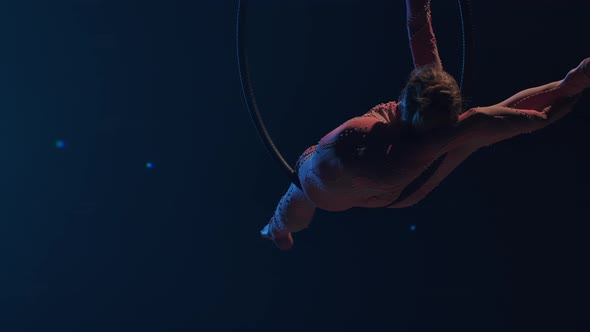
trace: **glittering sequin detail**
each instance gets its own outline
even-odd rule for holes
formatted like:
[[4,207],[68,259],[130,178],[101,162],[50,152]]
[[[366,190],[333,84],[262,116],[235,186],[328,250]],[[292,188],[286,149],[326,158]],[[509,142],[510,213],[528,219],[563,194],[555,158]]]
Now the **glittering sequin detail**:
[[397,106],[397,102],[388,102],[379,104],[372,108],[369,112],[365,113],[362,117],[371,117],[376,119],[380,122],[384,123],[388,123],[392,121],[395,116],[394,112],[395,112]]
[[367,148],[367,141],[368,127],[356,127],[347,129],[340,133],[338,141],[338,145],[336,147],[337,150],[336,154],[344,160],[351,158],[357,158],[363,156]]
[[296,163],[295,168],[297,170],[299,169],[301,165],[311,157],[315,151],[317,146],[315,145],[306,149],[302,155],[299,158]]
[[[297,187],[293,184],[291,184],[286,194],[282,196],[273,216],[270,218],[270,229],[273,234],[298,231],[306,227],[310,223],[314,213],[315,206],[312,202],[308,200],[304,193]],[[295,168],[298,171],[304,163],[312,157],[316,149],[315,145],[306,149],[296,163]]]
[[281,200],[277,207],[273,216],[270,221],[271,225],[271,231],[286,232],[288,231],[287,224],[286,226],[287,220],[287,216],[286,207],[290,207],[292,204],[291,199],[293,191],[295,187],[291,185],[286,194],[282,196]]
[[518,107],[518,106],[532,98],[534,98],[540,95],[547,94],[557,91],[561,88],[559,87],[554,88],[549,90],[544,90],[539,92],[525,97],[519,100],[511,105],[513,107]]
[[[412,16],[408,18],[407,23],[411,28],[412,33],[410,38],[414,38],[415,35],[424,29],[430,26],[430,24],[424,24],[424,22],[432,22],[432,16],[430,2],[427,2],[419,12]],[[423,24],[419,27],[415,27],[416,23],[417,22]],[[433,40],[436,45],[436,40],[433,38]],[[426,19],[423,17],[426,16]]]

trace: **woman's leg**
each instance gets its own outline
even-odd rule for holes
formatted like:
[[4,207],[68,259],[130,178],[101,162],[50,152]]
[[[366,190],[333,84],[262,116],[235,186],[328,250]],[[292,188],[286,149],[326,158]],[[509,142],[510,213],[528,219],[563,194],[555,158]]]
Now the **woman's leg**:
[[496,105],[522,109],[531,109],[541,111],[550,106],[554,105],[555,103],[577,95],[586,89],[590,88],[590,58],[586,58],[575,68],[570,71],[564,79],[541,86],[524,90]]
[[312,220],[315,213],[316,207],[295,184],[291,184],[286,194],[281,199],[277,207],[273,216],[269,222],[261,231],[261,235],[266,238],[273,240],[279,249],[288,250],[293,246],[293,239],[291,233],[298,232],[308,227]]

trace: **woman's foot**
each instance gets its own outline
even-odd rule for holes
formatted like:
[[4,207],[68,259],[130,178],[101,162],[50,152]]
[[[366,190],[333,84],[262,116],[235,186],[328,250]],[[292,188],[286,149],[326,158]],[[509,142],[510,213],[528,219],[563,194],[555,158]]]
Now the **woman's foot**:
[[585,59],[579,64],[580,71],[584,73],[586,76],[590,78],[590,57],[589,57]]
[[292,236],[290,232],[280,231],[276,231],[271,225],[272,221],[264,227],[260,232],[261,236],[264,238],[272,240],[279,249],[284,250],[290,250],[294,243]]
[[566,88],[569,92],[570,95],[574,95],[578,94],[587,89],[590,88],[590,56],[580,62],[578,66],[570,71],[562,81],[561,83],[561,87]]

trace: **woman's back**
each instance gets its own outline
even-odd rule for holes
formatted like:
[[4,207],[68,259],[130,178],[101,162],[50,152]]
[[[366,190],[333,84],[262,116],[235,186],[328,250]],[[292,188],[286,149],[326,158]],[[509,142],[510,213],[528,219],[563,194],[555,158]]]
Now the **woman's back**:
[[405,189],[423,174],[433,162],[457,147],[453,142],[453,130],[435,131],[427,135],[417,136],[405,135],[399,116],[398,103],[392,102],[376,106],[363,116],[350,119],[322,138],[318,145],[308,152],[313,154],[308,163],[303,163],[299,171],[305,192],[321,209],[338,210],[354,207],[384,207],[395,201]]

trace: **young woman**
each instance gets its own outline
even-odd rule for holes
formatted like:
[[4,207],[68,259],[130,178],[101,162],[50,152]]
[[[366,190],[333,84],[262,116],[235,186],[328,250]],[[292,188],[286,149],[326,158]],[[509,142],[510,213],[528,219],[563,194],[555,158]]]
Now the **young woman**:
[[413,205],[425,197],[453,170],[472,153],[483,147],[518,135],[543,128],[567,114],[572,108],[577,96],[590,86],[590,57],[584,60],[561,80],[523,91],[496,105],[474,108],[463,112],[461,95],[457,83],[442,67],[431,22],[430,0],[406,0],[408,34],[415,67],[398,101],[378,105],[365,114],[347,121],[322,138],[318,144],[307,149],[298,160],[296,167],[303,190],[292,184],[281,199],[271,221],[260,231],[263,237],[273,240],[278,247],[285,250],[293,246],[292,234],[306,228],[312,220],[316,208],[332,211],[341,211],[356,207],[381,207],[400,208]]

